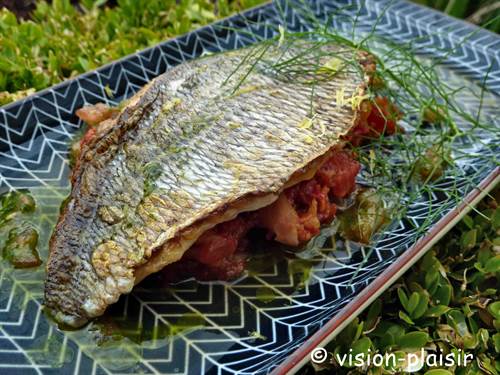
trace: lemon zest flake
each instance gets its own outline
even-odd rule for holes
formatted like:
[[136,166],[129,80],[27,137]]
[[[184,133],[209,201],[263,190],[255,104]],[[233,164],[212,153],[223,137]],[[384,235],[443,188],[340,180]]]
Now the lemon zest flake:
[[325,73],[329,75],[330,76],[332,76],[338,73],[344,66],[344,61],[339,58],[335,57],[332,57],[332,58],[325,62],[318,70],[319,73]]
[[341,88],[336,90],[335,95],[335,102],[338,108],[339,107],[343,107],[345,104],[345,88],[343,87]]
[[162,112],[167,113],[171,111],[174,108],[181,103],[181,99],[177,98],[173,98],[172,100],[168,101],[164,104],[162,108]]
[[350,105],[353,111],[359,109],[361,103],[369,98],[368,94],[363,95],[354,93],[349,97],[346,98],[345,93],[345,88],[342,88],[335,91],[335,103],[337,107],[342,107],[346,105]]
[[375,168],[375,161],[376,155],[374,150],[372,149],[370,149],[369,152],[369,163],[370,173],[374,173],[373,172]]
[[308,144],[312,144],[314,142],[314,138],[310,135],[305,135],[304,138],[304,142]]
[[313,119],[306,117],[299,123],[298,127],[301,129],[308,129],[312,126],[313,122]]
[[280,24],[278,27],[278,30],[280,35],[278,43],[278,47],[281,47],[283,44],[285,40],[285,31],[284,27]]
[[326,131],[326,126],[324,122],[323,121],[319,121],[319,122],[321,133],[319,136],[319,137],[323,137],[325,135]]
[[229,123],[228,121],[228,126],[229,128],[234,130],[235,129],[242,127],[242,124],[237,122],[230,121]]
[[249,85],[242,87],[237,90],[236,91],[232,96],[238,96],[244,94],[250,93],[251,92],[262,88],[264,86],[262,85]]
[[352,94],[354,95],[349,99],[353,111],[359,109],[361,103],[369,98],[369,95],[365,94],[366,95],[356,95]]
[[305,117],[298,125],[299,128],[302,129],[308,129],[312,127],[316,119],[317,115],[315,114],[311,117]]

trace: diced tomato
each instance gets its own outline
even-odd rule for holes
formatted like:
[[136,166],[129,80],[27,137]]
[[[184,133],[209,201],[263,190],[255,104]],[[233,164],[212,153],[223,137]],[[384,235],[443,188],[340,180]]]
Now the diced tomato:
[[194,245],[184,254],[187,259],[195,259],[202,263],[209,265],[215,264],[225,257],[233,254],[237,247],[238,243],[237,239],[210,231],[208,231],[202,235]]
[[369,133],[370,130],[368,126],[368,118],[372,110],[372,104],[369,100],[364,100],[360,105],[358,112],[355,126],[351,129],[349,133],[345,138],[354,146],[359,146]]
[[336,153],[324,163],[317,173],[316,178],[323,184],[329,187],[332,194],[339,198],[344,198],[354,190],[355,186],[355,179],[360,169],[360,163],[353,159],[350,153],[345,151],[341,151]]
[[107,105],[103,103],[99,103],[83,107],[77,110],[75,113],[78,117],[86,123],[91,126],[97,125],[103,121],[110,118],[114,116],[119,112],[118,108],[114,108]]
[[317,174],[316,177],[310,180],[298,184],[286,190],[285,195],[292,204],[294,208],[298,212],[307,211],[314,201],[317,203],[317,211],[316,213],[319,220],[322,223],[328,222],[332,220],[336,211],[336,205],[330,202],[329,197],[330,187],[322,184],[319,180]]
[[318,205],[316,199],[311,198],[310,203],[306,211],[298,212],[286,194],[282,194],[275,203],[260,210],[259,221],[257,225],[266,229],[272,234],[271,238],[278,242],[292,246],[296,246],[306,241],[318,233],[321,225],[318,215],[317,209]]
[[330,201],[330,195],[339,198],[343,198],[352,192],[355,187],[355,178],[360,168],[360,164],[353,158],[351,152],[339,151],[334,153],[320,168],[313,179],[302,182],[286,190],[274,204],[261,210],[259,225],[267,229],[274,234],[274,239],[279,242],[294,246],[306,241],[319,233],[321,224],[329,222],[334,218],[336,211],[336,205]]
[[322,194],[320,199],[317,199],[318,208],[317,209],[317,214],[318,218],[321,223],[327,223],[331,221],[335,216],[337,209],[337,205],[330,201],[329,194],[330,189],[326,185],[322,189]]
[[314,198],[308,210],[305,214],[300,215],[300,224],[297,229],[299,242],[302,243],[307,241],[319,233],[321,224],[318,218],[317,209],[317,202]]
[[237,249],[241,239],[254,224],[254,215],[247,214],[234,219],[219,225],[212,229],[205,232],[188,251],[183,255],[187,259],[193,259],[207,265],[217,265],[223,259],[232,255]]
[[383,134],[390,135],[395,133],[398,131],[397,120],[401,118],[401,114],[399,110],[394,104],[390,102],[388,98],[379,96],[374,99],[373,102],[367,101],[362,102],[358,112],[357,123],[345,138],[354,146],[358,146],[366,139],[378,137]]
[[396,106],[388,100],[388,98],[379,96],[374,99],[374,103],[372,106],[372,110],[369,115],[367,121],[368,125],[374,132],[373,136],[380,136],[381,134],[385,134],[390,135],[395,133],[397,129],[396,121],[401,117],[400,113]]
[[183,255],[180,261],[174,263],[169,265],[162,270],[163,280],[167,282],[174,282],[193,275],[197,280],[229,280],[238,276],[243,272],[246,261],[246,257],[243,251],[245,243],[244,235],[256,224],[256,213],[245,213],[232,220],[218,225],[204,233],[188,251]]
[[303,208],[307,209],[311,204],[313,199],[321,199],[323,194],[322,187],[318,182],[316,178],[310,180],[304,181],[296,185],[291,187],[284,192],[289,201],[293,203],[294,208],[300,211]]

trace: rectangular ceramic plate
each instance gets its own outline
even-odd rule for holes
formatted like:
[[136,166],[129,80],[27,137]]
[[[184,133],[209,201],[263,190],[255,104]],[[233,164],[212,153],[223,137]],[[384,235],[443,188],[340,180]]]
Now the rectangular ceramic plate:
[[[285,373],[305,362],[314,346],[323,344],[427,250],[467,209],[467,205],[476,201],[499,180],[498,162],[492,156],[499,151],[498,110],[500,87],[500,39],[493,34],[404,1],[380,1],[352,2],[319,0],[306,2],[267,4],[135,54],[0,109],[0,191],[29,188],[39,203],[36,223],[41,235],[39,248],[44,260],[47,256],[47,242],[61,202],[68,193],[68,144],[82,126],[73,113],[84,104],[102,102],[116,104],[135,93],[146,83],[171,67],[205,53],[237,48],[276,35],[280,23],[292,31],[309,30],[313,19],[348,34],[355,25],[356,32],[371,31],[402,43],[412,41],[416,53],[431,56],[442,56],[439,70],[441,78],[486,92],[487,100],[482,105],[482,116],[496,131],[483,135],[480,143],[460,139],[458,168],[410,204],[407,214],[400,220],[394,220],[369,248],[353,247],[341,240],[332,240],[332,228],[326,228],[313,245],[323,248],[311,260],[282,259],[253,271],[233,282],[186,282],[171,288],[140,286],[110,309],[105,319],[77,331],[60,331],[43,313],[43,269],[18,271],[0,262],[0,374],[56,373],[61,374],[175,373]],[[460,98],[465,111],[476,114],[479,103],[477,94]]]

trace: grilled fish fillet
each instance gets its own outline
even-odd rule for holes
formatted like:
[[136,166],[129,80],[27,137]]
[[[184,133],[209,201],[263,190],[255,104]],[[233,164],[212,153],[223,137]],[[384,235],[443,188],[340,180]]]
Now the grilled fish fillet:
[[348,47],[309,41],[295,42],[291,45],[263,44],[240,50],[208,56],[182,64],[155,79],[133,97],[102,134],[85,147],[72,176],[72,191],[51,239],[45,288],[45,305],[59,322],[76,327],[101,314],[124,293],[129,293],[135,284],[148,275],[179,259],[203,232],[222,222],[230,220],[243,211],[252,211],[271,204],[285,188],[308,178],[322,156],[339,143],[355,122],[356,105],[339,105],[339,93],[344,99],[363,96],[367,79],[358,53]]

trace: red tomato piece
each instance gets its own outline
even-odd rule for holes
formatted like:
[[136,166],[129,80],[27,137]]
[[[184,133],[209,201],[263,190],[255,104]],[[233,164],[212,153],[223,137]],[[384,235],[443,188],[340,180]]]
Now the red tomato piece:
[[355,179],[360,169],[360,163],[353,159],[350,153],[345,151],[335,153],[330,159],[325,162],[317,173],[316,178],[323,184],[329,187],[333,195],[340,198],[344,198],[354,190],[355,186]]

